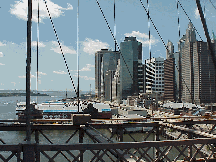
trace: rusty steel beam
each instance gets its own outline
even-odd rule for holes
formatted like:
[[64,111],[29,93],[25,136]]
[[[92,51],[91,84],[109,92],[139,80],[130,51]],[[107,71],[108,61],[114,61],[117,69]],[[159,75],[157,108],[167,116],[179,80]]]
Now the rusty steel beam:
[[[58,124],[59,125],[55,124],[50,124],[38,125],[40,124],[36,125],[36,124],[31,126],[32,130],[76,130],[80,128],[80,126],[78,125],[68,125],[70,124],[66,125]],[[0,131],[26,131],[26,125],[24,124],[19,124],[21,125],[14,124],[16,125],[0,125]]]
[[[86,144],[79,144],[59,145],[49,145],[41,144],[36,147],[41,151],[55,151],[62,150],[60,151],[73,150],[95,150],[114,149],[122,149],[137,148],[156,147],[175,146],[186,145],[205,144],[209,144],[216,143],[216,139],[214,138],[200,138],[196,139],[192,139],[176,140],[154,141],[133,142],[128,142],[112,143],[108,143],[100,144],[102,143]],[[1,146],[0,149],[1,151]]]
[[216,135],[210,134],[206,132],[202,132],[200,131],[187,128],[179,126],[171,125],[173,124],[169,124],[165,123],[167,124],[162,124],[163,126],[171,128],[185,133],[188,133],[203,137],[208,138],[215,138],[216,140]]
[[176,125],[181,125],[192,124],[190,125],[199,124],[216,124],[216,120],[204,120],[200,121],[184,121],[170,122],[166,122],[169,123]]

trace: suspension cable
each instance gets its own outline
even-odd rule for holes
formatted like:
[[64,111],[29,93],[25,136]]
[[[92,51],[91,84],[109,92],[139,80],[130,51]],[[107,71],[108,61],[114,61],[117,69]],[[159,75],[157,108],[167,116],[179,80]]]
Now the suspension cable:
[[149,12],[149,5],[148,0],[147,1],[147,11],[148,15],[147,13],[148,17],[148,22],[149,36],[149,49],[150,63],[151,61],[151,43],[150,30],[150,24],[149,17],[150,19]]
[[193,24],[191,20],[186,12],[181,4],[179,0],[178,1],[178,2],[180,6],[189,20],[192,24],[193,26],[193,27],[199,36],[201,40],[202,41],[203,41],[199,33]]
[[59,45],[59,47],[61,51],[65,64],[70,78],[75,92],[76,94],[77,95],[78,95],[76,89],[75,84],[74,86],[74,82],[70,73],[70,71],[67,63],[63,52],[62,47],[59,40],[56,30],[54,26],[54,24],[49,11],[46,0],[44,0],[46,7],[46,8],[48,12],[49,17],[54,31],[56,37]]
[[212,2],[213,1],[209,0],[212,5],[216,11],[216,8]]
[[177,2],[177,6],[178,18],[177,23],[178,21],[178,35],[179,33],[178,37],[179,35],[179,41],[180,39],[180,35],[181,37],[180,30],[180,20],[179,16],[180,14],[178,4],[178,0]]
[[[39,49],[39,1],[41,0],[38,0],[38,16],[37,31],[37,69],[36,76],[37,74],[36,83],[36,93],[38,93],[38,63],[39,59],[38,61]],[[36,103],[38,103],[38,96],[36,96]]]
[[133,78],[130,72],[126,62],[120,50],[120,48],[113,33],[111,30],[110,26],[107,21],[103,12],[98,1],[99,0],[96,0],[96,1],[101,12],[103,16],[105,21],[106,21],[107,27],[108,27],[113,38],[115,43],[117,46],[120,54],[123,60],[124,64],[125,64],[131,78],[133,81]]
[[168,50],[168,49],[165,43],[160,34],[153,21],[151,18],[149,13],[146,8],[143,4],[142,0],[140,0],[140,1],[142,5],[145,10],[146,14],[147,12],[148,20],[149,18],[151,22],[154,27],[162,42],[166,49]]

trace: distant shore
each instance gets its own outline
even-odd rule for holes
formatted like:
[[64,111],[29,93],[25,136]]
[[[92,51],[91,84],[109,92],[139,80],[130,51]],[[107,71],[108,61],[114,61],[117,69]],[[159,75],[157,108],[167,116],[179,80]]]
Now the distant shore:
[[[26,93],[0,93],[0,97],[5,97],[18,96],[26,96]],[[48,94],[34,93],[29,94],[32,96],[50,96]]]

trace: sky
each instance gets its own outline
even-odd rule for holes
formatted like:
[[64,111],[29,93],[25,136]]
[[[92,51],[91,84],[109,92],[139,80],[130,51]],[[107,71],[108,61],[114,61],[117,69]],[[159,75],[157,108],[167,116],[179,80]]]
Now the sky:
[[[0,17],[1,21],[0,28],[0,89],[18,89],[25,90],[26,82],[25,76],[26,74],[26,68],[27,12],[28,0],[8,0],[0,2]],[[96,1],[92,0],[79,0],[79,39],[78,46],[80,77],[80,89],[83,91],[90,91],[90,85],[93,91],[95,88],[95,61],[94,56],[95,52],[103,48],[114,49],[114,41]],[[73,91],[73,86],[69,76],[51,23],[43,0],[39,0],[40,8],[39,41],[39,77],[38,90],[69,90]],[[116,39],[119,46],[126,36],[134,36],[142,43],[143,61],[149,59],[149,47],[152,52],[152,57],[166,57],[166,50],[161,40],[152,24],[150,24],[151,38],[151,45],[149,46],[148,33],[148,19],[145,11],[141,4],[140,0],[115,0],[116,4]],[[72,77],[77,87],[77,12],[78,0],[46,0],[60,42]],[[173,42],[176,51],[178,50],[177,43],[179,39],[177,18],[179,14],[181,36],[185,34],[189,21],[182,9],[177,10],[176,4],[176,0],[149,0],[149,9],[150,15],[165,43],[167,44],[168,39]],[[36,55],[37,33],[37,6],[38,0],[33,0],[32,35],[31,80],[31,89],[36,90],[36,65],[37,59]],[[195,0],[179,0],[200,34],[203,41],[206,41],[204,32],[197,8]],[[201,0],[201,4],[203,9],[205,8],[205,13],[208,29],[211,37],[212,30],[215,31],[216,21],[216,10],[212,5],[209,0]],[[98,0],[113,33],[114,31],[114,0]],[[142,0],[143,4],[147,9],[147,0]],[[216,6],[216,2],[212,3]],[[197,34],[198,41],[200,39]]]

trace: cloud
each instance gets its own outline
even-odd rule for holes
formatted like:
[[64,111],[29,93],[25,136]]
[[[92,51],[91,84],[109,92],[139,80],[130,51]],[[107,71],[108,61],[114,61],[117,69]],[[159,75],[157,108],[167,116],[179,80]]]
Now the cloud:
[[73,6],[69,3],[67,3],[67,9],[65,10],[73,10]]
[[0,53],[0,57],[3,57],[3,53],[1,51]]
[[15,87],[16,83],[14,82],[10,82],[14,84]]
[[0,65],[6,65],[1,63],[0,63]]
[[195,16],[195,18],[198,19],[200,18],[199,12],[197,8],[194,10]]
[[6,46],[6,44],[4,44],[1,42],[0,41],[0,46]]
[[53,73],[60,74],[66,74],[68,73],[60,70],[58,71],[53,71]]
[[[24,75],[22,76],[17,76],[20,78],[26,78],[26,76]],[[31,78],[36,78],[36,76],[31,74]]]
[[[22,0],[18,1],[15,1],[15,4],[11,5],[10,12],[10,13],[14,15],[18,18],[27,21],[27,14],[28,4],[28,0]],[[73,6],[71,4],[67,3],[67,8],[64,8],[54,3],[50,0],[47,0],[47,5],[49,9],[50,15],[51,13],[52,18],[56,18],[59,17],[64,14],[63,10],[73,10]],[[46,6],[43,0],[41,0],[39,1],[40,15],[40,22],[43,22],[43,19],[49,18],[48,12],[47,11]],[[37,22],[38,3],[38,1],[34,0],[33,0],[32,3],[32,21]]]
[[[87,65],[80,70],[81,71],[91,71],[91,69],[89,68],[94,67],[96,66],[89,64],[85,64]],[[75,71],[77,71],[76,69]]]
[[[82,78],[86,80],[95,80],[95,78],[91,77],[83,76],[79,75],[80,78]],[[72,75],[77,78],[79,76],[76,75]]]
[[[70,48],[64,45],[63,44],[62,42],[61,45],[64,55],[65,54],[67,53],[72,54],[76,54],[76,51],[74,49],[70,49]],[[56,48],[52,48],[50,49],[57,53],[61,54],[62,53],[59,47],[59,46],[58,42],[54,41],[52,41],[52,43],[55,47]]]
[[48,75],[46,73],[40,72],[38,70],[38,75]]
[[[33,47],[37,47],[37,42],[36,41],[32,41],[32,45]],[[39,47],[45,47],[46,45],[41,42],[39,42],[38,46],[39,44]]]
[[93,40],[89,38],[86,38],[84,42],[83,43],[84,46],[83,51],[90,54],[90,55],[94,55],[96,51],[98,51],[102,49],[110,47],[109,46],[109,44],[105,42],[101,42],[98,40]]
[[[145,47],[149,45],[149,38],[148,34],[144,33],[140,33],[139,31],[132,31],[132,33],[125,33],[124,35],[127,37],[131,36],[136,37],[137,41],[138,41],[142,43],[142,47],[143,46]],[[151,43],[151,45],[154,45],[159,42],[159,40],[154,38],[151,34],[150,38],[152,39],[150,39]]]

